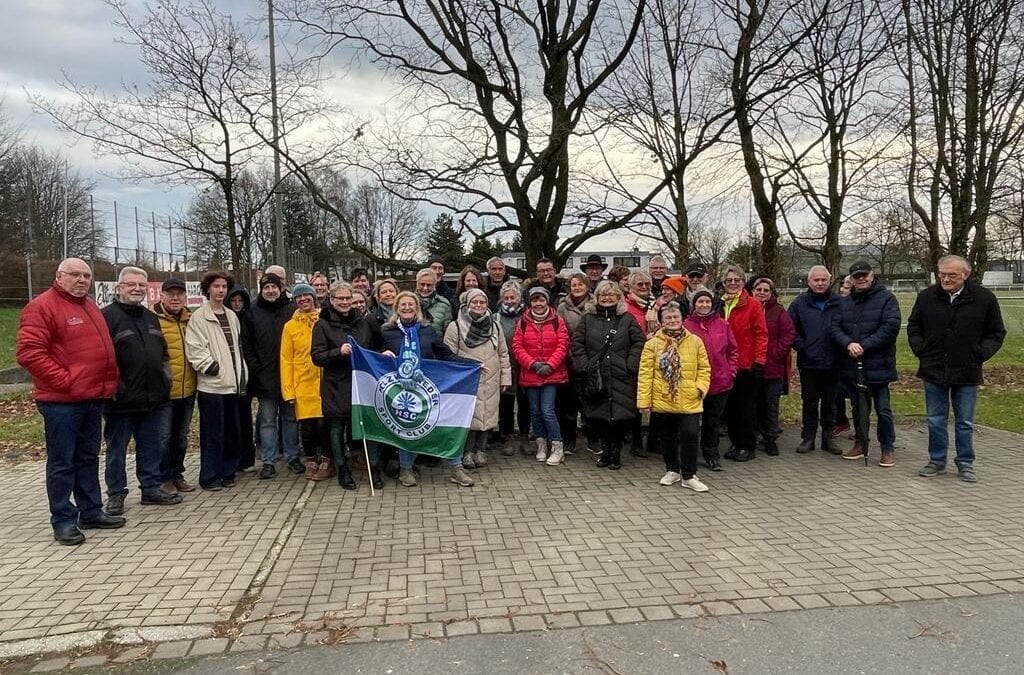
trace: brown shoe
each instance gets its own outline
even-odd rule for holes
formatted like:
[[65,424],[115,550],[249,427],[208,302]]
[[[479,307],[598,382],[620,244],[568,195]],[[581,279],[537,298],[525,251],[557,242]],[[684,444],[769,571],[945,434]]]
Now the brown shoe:
[[183,478],[178,478],[173,481],[173,485],[177,492],[181,492],[185,493],[195,491],[195,486],[189,483]]
[[879,464],[880,467],[886,467],[886,468],[894,466],[895,463],[894,454],[891,450],[887,452],[882,452],[880,457]]
[[854,460],[863,459],[866,453],[858,441],[853,446],[842,455],[843,459]]
[[312,480],[316,472],[318,467],[318,463],[316,458],[304,458],[305,472],[304,477],[308,480]]
[[176,494],[178,491],[174,482],[172,481],[167,481],[162,483],[160,489],[169,494]]
[[336,474],[336,472],[333,460],[328,458],[323,458],[321,462],[316,467],[311,478],[314,481],[321,481],[333,478]]

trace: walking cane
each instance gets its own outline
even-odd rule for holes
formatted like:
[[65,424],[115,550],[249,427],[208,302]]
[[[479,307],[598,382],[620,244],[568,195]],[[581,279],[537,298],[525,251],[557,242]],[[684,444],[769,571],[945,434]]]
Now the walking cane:
[[868,403],[868,398],[870,390],[865,378],[863,360],[858,358],[855,380],[855,388],[857,389],[858,403],[858,410],[855,422],[857,429],[854,430],[859,434],[864,433],[866,437],[856,439],[863,444],[864,460],[865,466],[868,466],[868,444],[865,430],[868,425],[869,416]]

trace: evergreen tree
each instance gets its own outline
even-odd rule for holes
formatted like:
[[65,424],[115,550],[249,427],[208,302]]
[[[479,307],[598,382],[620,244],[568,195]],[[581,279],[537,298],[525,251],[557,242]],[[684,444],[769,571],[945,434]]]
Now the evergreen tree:
[[425,245],[430,256],[439,256],[445,261],[446,271],[457,271],[465,265],[466,257],[462,235],[456,227],[450,214],[442,213],[437,216],[428,231]]

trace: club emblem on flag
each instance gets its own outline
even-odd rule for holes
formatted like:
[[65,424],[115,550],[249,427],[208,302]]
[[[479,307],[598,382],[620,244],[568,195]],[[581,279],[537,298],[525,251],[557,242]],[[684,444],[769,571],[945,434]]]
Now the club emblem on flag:
[[409,380],[401,381],[397,373],[389,373],[381,378],[377,385],[374,400],[374,406],[380,419],[391,432],[403,439],[414,440],[421,438],[427,434],[436,426],[440,413],[440,392],[434,383],[425,377],[413,381],[412,386],[408,386]]

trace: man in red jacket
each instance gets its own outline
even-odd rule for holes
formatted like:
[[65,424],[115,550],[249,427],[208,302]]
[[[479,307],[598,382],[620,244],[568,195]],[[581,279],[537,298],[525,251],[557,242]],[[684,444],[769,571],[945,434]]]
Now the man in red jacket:
[[30,373],[34,381],[34,398],[43,417],[47,453],[46,480],[52,527],[56,541],[65,545],[78,545],[85,541],[82,529],[123,527],[124,517],[110,516],[103,512],[98,475],[98,455],[100,443],[100,422],[105,400],[114,396],[119,376],[111,338],[102,314],[88,295],[93,272],[82,259],[70,258],[59,263],[54,286],[26,305],[21,314],[16,353],[18,363]]

